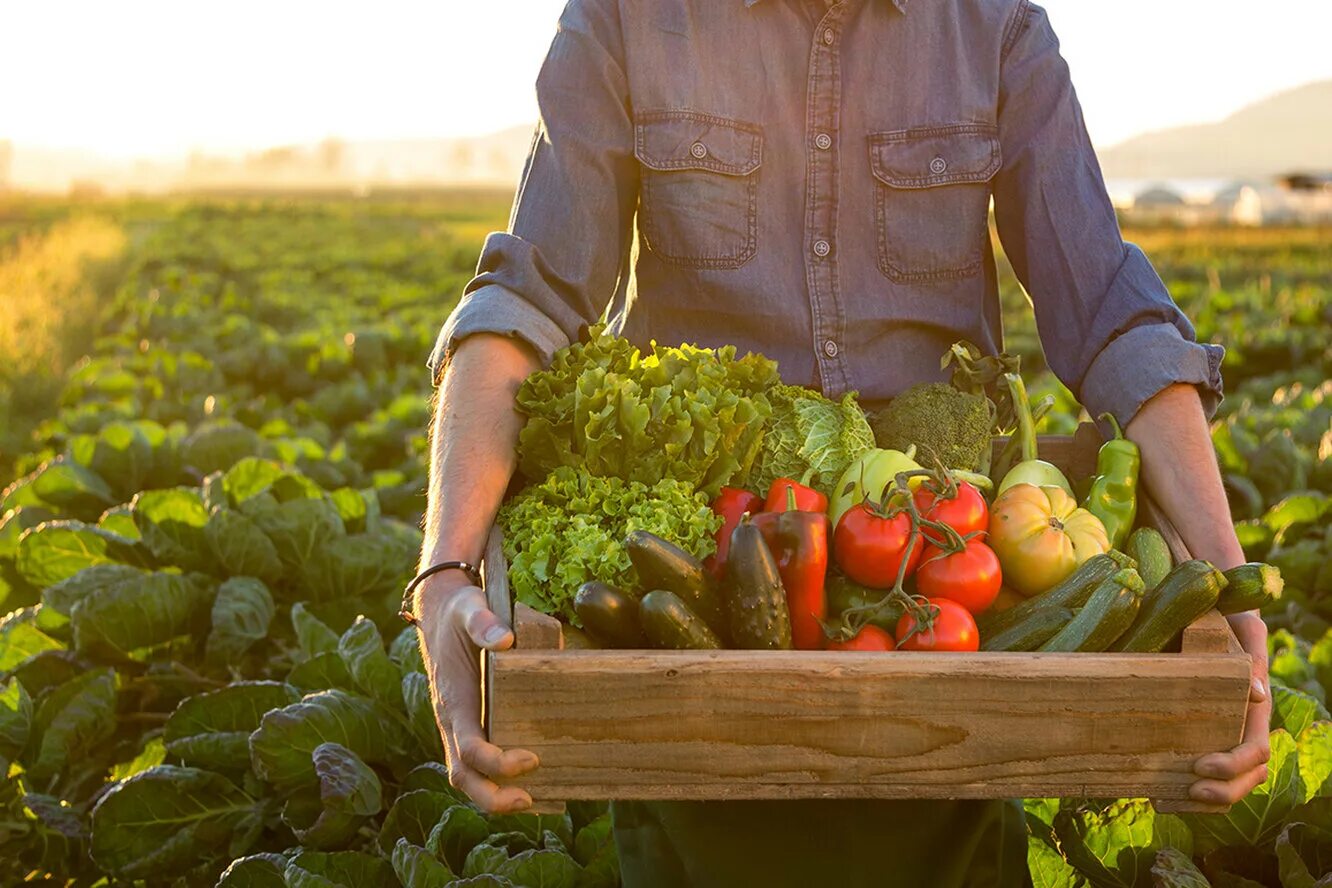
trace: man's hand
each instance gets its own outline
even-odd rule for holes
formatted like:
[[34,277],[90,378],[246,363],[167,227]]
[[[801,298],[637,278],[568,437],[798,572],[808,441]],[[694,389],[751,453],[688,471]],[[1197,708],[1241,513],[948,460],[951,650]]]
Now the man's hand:
[[[431,432],[431,462],[421,567],[458,558],[477,564],[516,463],[516,445],[524,419],[515,411],[515,395],[523,380],[540,367],[536,354],[521,342],[502,336],[476,333],[460,342],[445,371]],[[531,806],[531,798],[523,789],[497,786],[495,779],[521,776],[537,766],[536,756],[525,750],[503,751],[486,741],[480,725],[479,649],[500,650],[513,646],[513,633],[488,609],[483,591],[470,585],[463,574],[451,571],[433,575],[417,589],[414,610],[421,633],[423,657],[432,692],[432,699],[445,747],[451,783],[489,813],[516,812]]]
[[[1224,571],[1246,561],[1235,533],[1207,423],[1196,388],[1188,384],[1171,385],[1146,402],[1126,428],[1126,435],[1142,449],[1142,484],[1166,513],[1194,557],[1205,559]],[[1229,621],[1242,647],[1253,658],[1252,683],[1241,745],[1201,757],[1193,768],[1201,778],[1189,788],[1193,800],[1221,805],[1235,803],[1265,780],[1270,750],[1268,737],[1271,708],[1267,660],[1266,627],[1256,611],[1230,616]]]
[[1234,804],[1267,779],[1267,763],[1270,757],[1269,728],[1271,709],[1271,698],[1268,674],[1267,627],[1256,612],[1245,612],[1228,618],[1242,647],[1252,657],[1252,678],[1244,735],[1240,744],[1228,752],[1211,754],[1201,758],[1195,763],[1194,772],[1202,778],[1191,785],[1190,796],[1196,801],[1217,804]]
[[519,749],[503,750],[487,741],[480,725],[479,649],[498,651],[512,647],[515,635],[487,606],[484,592],[460,577],[444,574],[437,585],[423,587],[418,593],[418,602],[428,602],[428,608],[416,606],[436,718],[444,741],[450,784],[465,793],[487,813],[516,813],[531,807],[531,796],[519,787],[496,785],[496,778],[515,778],[534,770],[539,763],[535,753]]

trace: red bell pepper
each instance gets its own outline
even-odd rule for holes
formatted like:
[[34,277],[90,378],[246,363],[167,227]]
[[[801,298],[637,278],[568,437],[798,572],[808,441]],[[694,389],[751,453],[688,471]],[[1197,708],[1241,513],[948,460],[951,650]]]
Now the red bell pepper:
[[828,512],[828,499],[824,494],[808,486],[808,481],[812,472],[812,468],[801,481],[784,477],[778,478],[772,482],[764,506],[764,512],[781,512],[788,509],[788,491],[793,492],[795,499],[793,508],[801,511],[818,512]]
[[711,505],[712,511],[723,518],[723,526],[715,533],[716,553],[705,561],[705,567],[718,579],[723,577],[732,533],[745,513],[756,514],[763,509],[763,500],[757,495],[747,490],[723,486],[718,495]]
[[[822,622],[827,618],[827,604],[825,582],[828,564],[829,521],[826,513],[789,508],[785,510],[764,512],[752,518],[752,522],[761,532],[777,563],[785,592],[790,615],[793,647],[799,650],[818,650],[823,648],[826,638]],[[788,506],[797,502],[797,493],[793,490],[787,494]]]

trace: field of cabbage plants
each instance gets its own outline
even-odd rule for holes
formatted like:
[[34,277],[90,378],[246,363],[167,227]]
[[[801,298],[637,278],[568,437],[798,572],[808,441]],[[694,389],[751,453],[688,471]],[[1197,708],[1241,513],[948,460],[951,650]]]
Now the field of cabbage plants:
[[[0,342],[18,358],[28,349],[73,354],[30,371],[0,371],[0,713],[0,884],[196,886],[615,886],[619,882],[605,805],[573,804],[563,816],[485,816],[448,786],[414,634],[394,613],[419,548],[430,388],[424,362],[439,326],[470,274],[484,232],[504,224],[504,196],[456,194],[356,200],[212,200],[105,203],[91,207],[32,201],[0,202],[0,280],[35,289],[49,316],[0,317]],[[1227,345],[1227,399],[1213,431],[1245,552],[1282,567],[1287,593],[1269,618],[1276,700],[1270,780],[1226,817],[1162,815],[1142,800],[1029,800],[1030,862],[1036,886],[1312,886],[1332,871],[1332,469],[1332,267],[1327,230],[1154,230],[1129,233],[1147,250],[1204,337]],[[45,276],[16,267],[22,256],[53,255],[92,267],[78,247],[89,216],[123,234],[115,264],[98,254],[85,342],[63,342],[58,293],[41,300]],[[1042,364],[1029,311],[1010,275],[1003,277],[1010,348],[1022,353],[1029,378]],[[1046,432],[1069,431],[1077,409],[1063,391]],[[1043,376],[1037,393],[1058,388]]]

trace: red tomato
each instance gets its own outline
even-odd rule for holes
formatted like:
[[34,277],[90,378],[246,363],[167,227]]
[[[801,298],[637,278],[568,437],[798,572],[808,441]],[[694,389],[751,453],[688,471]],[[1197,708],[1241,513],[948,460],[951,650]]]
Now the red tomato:
[[923,541],[918,538],[909,548],[911,525],[910,516],[904,512],[890,518],[885,518],[864,502],[846,511],[839,521],[834,534],[833,551],[835,561],[845,574],[857,583],[871,588],[888,589],[894,586],[901,565],[906,562],[905,576],[909,576],[918,564],[924,547]]
[[871,624],[867,624],[851,639],[839,641],[828,641],[827,650],[836,651],[892,651],[897,647],[893,635],[878,626]]
[[918,592],[928,598],[945,598],[960,604],[973,614],[980,614],[992,605],[999,593],[1002,583],[1000,563],[992,549],[977,537],[967,541],[965,550],[948,555],[934,546],[927,546],[915,575]]
[[910,612],[903,615],[896,626],[896,637],[899,649],[911,651],[932,651],[973,652],[979,649],[979,633],[972,614],[955,601],[941,598],[928,599],[928,605],[934,612],[934,619],[931,627],[906,637],[917,625]]
[[[967,482],[958,482],[955,497],[946,498],[935,488],[934,482],[927,480],[914,494],[915,506],[923,517],[950,526],[961,536],[988,529],[989,513],[987,504],[979,489]],[[925,527],[922,532],[926,539],[933,543],[939,542],[936,538],[940,534]]]

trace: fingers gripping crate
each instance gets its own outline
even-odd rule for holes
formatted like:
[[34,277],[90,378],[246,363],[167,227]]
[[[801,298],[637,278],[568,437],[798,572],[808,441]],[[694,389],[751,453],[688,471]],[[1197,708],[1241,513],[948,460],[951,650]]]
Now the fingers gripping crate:
[[[484,719],[492,743],[535,751],[542,765],[519,780],[541,810],[576,799],[978,798],[1039,797],[1151,797],[1168,810],[1224,811],[1187,800],[1193,762],[1202,755],[1231,748],[1241,741],[1251,666],[1222,615],[1211,611],[1185,630],[1179,654],[925,653],[896,654],[804,651],[686,651],[564,650],[560,623],[521,604],[511,606],[500,537],[495,530],[486,551],[486,586],[492,609],[515,625],[516,647],[484,656]],[[1100,438],[1093,425],[1085,423],[1074,436],[1042,438],[1041,455],[1076,477],[1092,472]],[[1179,561],[1189,555],[1162,513],[1144,494],[1139,502],[1143,522],[1161,529]]]

